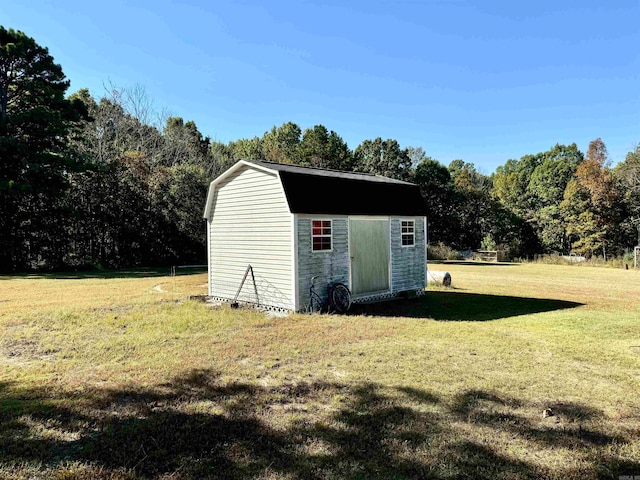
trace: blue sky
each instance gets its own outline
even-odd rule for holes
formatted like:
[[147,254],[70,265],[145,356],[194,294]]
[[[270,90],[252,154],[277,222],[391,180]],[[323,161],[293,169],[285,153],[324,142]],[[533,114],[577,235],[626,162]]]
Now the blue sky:
[[260,1],[92,1],[1,0],[0,24],[23,31],[47,48],[71,81],[70,92],[86,87],[99,98],[108,82],[121,86],[143,85],[157,108],[195,122],[205,135],[222,142],[261,135],[273,126],[292,120],[304,129],[320,123],[340,134],[352,149],[367,138],[396,138],[402,146],[420,147],[444,164],[461,157],[488,175],[508,159],[547,150],[555,144],[576,142],[585,153],[590,139],[602,137],[615,164],[640,141],[640,1],[538,1],[534,2],[441,0],[381,1]]

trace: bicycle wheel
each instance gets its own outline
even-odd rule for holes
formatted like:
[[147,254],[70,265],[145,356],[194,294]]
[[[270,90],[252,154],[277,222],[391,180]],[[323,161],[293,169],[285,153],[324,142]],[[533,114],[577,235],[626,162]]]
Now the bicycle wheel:
[[330,288],[329,295],[329,300],[331,305],[337,312],[342,313],[346,312],[350,308],[351,304],[351,294],[349,290],[345,285],[341,283],[337,283]]

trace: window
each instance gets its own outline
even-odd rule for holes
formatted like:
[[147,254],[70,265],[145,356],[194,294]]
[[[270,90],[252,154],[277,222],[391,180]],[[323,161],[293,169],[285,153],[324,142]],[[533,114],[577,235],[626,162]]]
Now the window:
[[401,228],[402,246],[415,246],[415,220],[401,220]]
[[332,250],[332,220],[312,220],[312,251]]

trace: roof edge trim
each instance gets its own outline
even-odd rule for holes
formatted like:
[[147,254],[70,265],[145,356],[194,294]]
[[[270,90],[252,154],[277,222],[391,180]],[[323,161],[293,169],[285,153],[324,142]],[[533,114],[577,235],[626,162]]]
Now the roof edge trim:
[[217,185],[239,169],[244,166],[249,166],[273,175],[279,176],[277,171],[255,163],[245,160],[239,160],[211,182],[209,187],[203,218],[209,220],[211,213],[213,196],[216,184]]
[[203,219],[209,220],[211,215],[211,209],[212,205],[211,203],[213,198],[215,187],[214,183],[212,181],[209,186],[205,208],[203,215]]

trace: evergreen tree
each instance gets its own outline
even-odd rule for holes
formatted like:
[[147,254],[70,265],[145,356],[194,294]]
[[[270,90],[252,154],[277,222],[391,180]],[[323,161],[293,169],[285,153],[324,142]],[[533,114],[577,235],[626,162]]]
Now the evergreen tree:
[[2,213],[0,217],[0,272],[37,267],[55,267],[61,264],[65,249],[63,212],[60,197],[67,187],[66,174],[82,167],[78,158],[68,147],[68,139],[74,124],[83,112],[81,102],[73,102],[64,98],[69,84],[60,67],[49,54],[47,48],[41,46],[22,32],[0,26],[0,209]]

